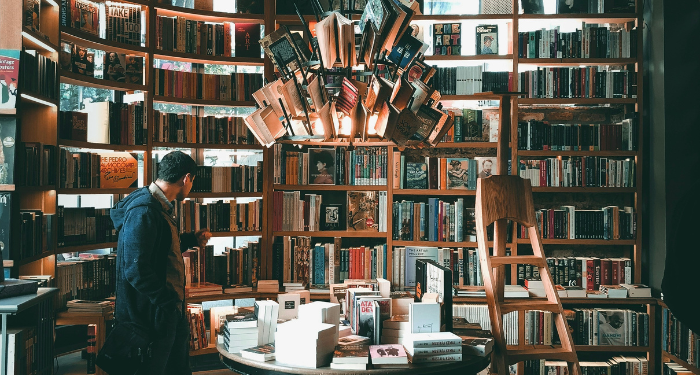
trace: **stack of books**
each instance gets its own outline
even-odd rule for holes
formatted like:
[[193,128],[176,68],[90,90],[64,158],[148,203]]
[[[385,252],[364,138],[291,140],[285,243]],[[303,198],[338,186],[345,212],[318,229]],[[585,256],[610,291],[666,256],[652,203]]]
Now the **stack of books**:
[[67,302],[66,306],[69,313],[99,313],[103,314],[114,310],[112,302],[108,301],[99,301],[77,300],[72,300]]
[[352,345],[337,345],[333,355],[333,359],[330,366],[332,369],[347,370],[366,370],[369,362],[369,346],[361,344],[354,344]]
[[333,348],[338,341],[339,335],[340,311],[340,305],[336,303],[316,301],[311,303],[299,306],[298,319],[303,322],[307,322],[312,324],[317,323],[324,323],[333,325],[334,329],[334,339]]
[[243,311],[239,310],[237,314],[226,315],[226,325],[222,329],[224,348],[230,353],[239,353],[241,350],[257,346],[259,333],[258,320],[253,312]]
[[283,282],[284,291],[288,292],[296,290],[305,290],[305,285],[302,283],[289,282],[285,282],[284,284]]
[[457,362],[462,360],[462,338],[450,332],[438,332],[434,333],[414,333],[401,340],[408,355],[408,359],[413,363],[444,362]]
[[256,301],[254,305],[254,313],[257,319],[258,335],[258,341],[256,345],[262,345],[275,342],[275,334],[277,326],[277,322],[279,313],[279,306],[277,302],[269,300],[263,301]]
[[295,367],[310,368],[315,368],[328,366],[331,361],[337,341],[336,334],[336,326],[329,324],[298,320],[292,320],[278,325],[275,339],[276,355],[276,361],[278,364]]
[[406,352],[402,346],[398,344],[390,344],[388,345],[371,345],[369,348],[372,364],[374,368],[405,368],[409,367],[408,360]]
[[240,355],[244,358],[257,361],[262,362],[270,361],[275,359],[275,348],[274,343],[270,343],[262,345],[242,350],[241,349]]
[[411,334],[411,327],[408,315],[393,315],[390,319],[384,320],[383,325],[381,339],[381,344],[400,344],[402,339]]
[[262,293],[278,293],[279,291],[279,281],[277,280],[258,280],[257,285],[257,292]]

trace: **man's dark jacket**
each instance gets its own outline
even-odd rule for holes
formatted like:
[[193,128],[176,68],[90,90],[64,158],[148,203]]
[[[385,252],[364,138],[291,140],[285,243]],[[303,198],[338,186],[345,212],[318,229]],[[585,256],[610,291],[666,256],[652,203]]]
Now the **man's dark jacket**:
[[[137,190],[116,204],[110,212],[115,227],[119,232],[117,256],[116,302],[115,315],[118,322],[131,322],[147,330],[158,337],[168,328],[163,325],[171,321],[176,314],[181,314],[183,303],[174,291],[166,287],[166,268],[168,264],[168,255],[171,251],[173,236],[162,204],[149,191],[147,186]],[[193,233],[181,235],[180,251],[196,244],[196,239]]]

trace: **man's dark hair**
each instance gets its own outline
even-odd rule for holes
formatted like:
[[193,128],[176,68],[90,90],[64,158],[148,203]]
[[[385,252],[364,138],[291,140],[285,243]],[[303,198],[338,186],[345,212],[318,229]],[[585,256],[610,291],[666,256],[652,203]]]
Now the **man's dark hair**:
[[173,151],[164,156],[160,162],[158,168],[158,179],[171,183],[175,183],[189,173],[195,175],[197,168],[196,162],[188,155],[180,151]]

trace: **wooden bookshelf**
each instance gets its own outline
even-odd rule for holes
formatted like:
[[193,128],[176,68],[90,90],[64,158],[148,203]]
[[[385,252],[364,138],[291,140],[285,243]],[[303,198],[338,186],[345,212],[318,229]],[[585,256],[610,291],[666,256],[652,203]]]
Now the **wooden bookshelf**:
[[637,151],[566,151],[537,150],[518,150],[518,155],[521,156],[546,157],[571,156],[589,156],[612,157],[632,157],[637,155]]
[[632,187],[632,188],[603,187],[602,187],[533,187],[532,189],[533,193],[632,193],[636,192],[636,188]]
[[197,350],[190,350],[190,356],[196,356],[208,354],[213,354],[218,353],[217,349],[216,348],[216,344],[210,344],[209,346],[205,348],[201,348]]
[[630,98],[521,98],[517,100],[519,104],[528,105],[526,104],[535,105],[593,105],[616,104],[636,104],[638,99]]
[[577,13],[579,14],[520,14],[516,17],[519,19],[552,20],[575,20],[584,22],[605,23],[623,23],[636,21],[640,16],[639,14],[615,13],[587,14]]
[[39,105],[43,106],[58,107],[59,105],[59,101],[55,99],[48,98],[42,95],[26,91],[20,94],[20,98],[26,105],[30,106],[34,105],[35,106]]
[[594,58],[565,58],[519,58],[519,64],[525,64],[555,66],[569,66],[592,65],[627,65],[636,64],[637,60],[634,58],[618,58],[614,59]]
[[[548,245],[615,245],[626,245],[630,246],[635,245],[635,240],[612,240],[590,239],[542,239],[543,244]],[[518,239],[517,244],[530,244],[529,239]]]
[[413,18],[413,20],[418,21],[435,21],[436,23],[443,22],[455,21],[472,20],[507,20],[513,18],[513,14],[483,14],[461,15],[457,15],[442,14],[438,15],[418,15]]
[[184,17],[189,20],[196,20],[200,21],[221,23],[224,22],[247,23],[258,23],[263,24],[265,20],[264,14],[254,14],[230,13],[193,9],[192,9],[159,3],[153,7],[157,12],[158,15],[172,17]]
[[147,91],[146,85],[142,85],[129,83],[106,80],[87,76],[67,71],[61,70],[59,74],[61,75],[60,80],[63,83],[74,85],[91,87],[95,88],[125,91]]
[[387,185],[280,185],[276,184],[272,187],[276,190],[309,191],[387,191]]
[[155,58],[160,59],[175,61],[189,62],[195,60],[201,63],[217,64],[236,65],[257,66],[261,66],[265,63],[263,58],[249,58],[235,57],[219,56],[201,55],[178,52],[174,51],[156,50],[155,54]]
[[476,196],[476,190],[470,190],[456,189],[452,190],[436,189],[393,189],[393,195],[397,195],[401,196],[405,195],[412,196],[421,196],[425,195],[430,196],[454,196],[458,197],[463,196]]
[[189,198],[259,198],[263,197],[263,192],[192,192],[189,194]]
[[700,375],[700,369],[677,357],[665,351],[661,351],[661,356],[663,360],[664,363],[672,361],[684,367],[688,370],[692,372],[693,374]]
[[124,194],[128,194],[137,189],[135,188],[113,189],[89,188],[61,188],[57,189],[57,194],[110,194],[115,195]]
[[513,54],[503,55],[498,55],[487,54],[483,55],[472,55],[468,56],[456,55],[435,55],[425,56],[425,61],[474,61],[497,60],[510,60],[513,58]]
[[356,231],[275,231],[272,236],[301,236],[318,237],[322,238],[326,237],[361,238],[387,238],[387,232],[378,232]]
[[202,106],[229,107],[255,107],[255,101],[231,101],[211,100],[197,99],[179,98],[155,95],[152,102],[160,103],[185,105]]
[[44,39],[41,35],[34,31],[26,27],[23,27],[22,32],[23,44],[26,49],[31,49],[46,52],[53,53],[59,51],[59,47],[48,39]]
[[213,238],[214,237],[233,237],[254,236],[262,236],[262,231],[231,231],[227,232],[211,232]]
[[128,54],[134,54],[144,56],[149,53],[149,49],[146,47],[134,45],[103,39],[95,35],[68,27],[60,26],[61,36],[61,40],[73,43],[85,47],[103,51],[116,52]]

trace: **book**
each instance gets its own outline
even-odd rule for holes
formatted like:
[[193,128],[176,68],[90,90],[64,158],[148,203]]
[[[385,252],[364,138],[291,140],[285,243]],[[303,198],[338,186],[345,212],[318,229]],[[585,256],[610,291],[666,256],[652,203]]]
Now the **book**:
[[261,58],[261,47],[259,41],[261,38],[260,29],[260,25],[256,23],[255,24],[243,23],[235,23],[235,31],[234,35],[235,47],[235,57],[240,57]]
[[125,55],[126,67],[125,74],[125,82],[133,84],[142,85],[144,81],[143,75],[144,61],[142,57],[136,55],[128,54]]
[[490,157],[477,157],[473,158],[477,161],[478,169],[478,178],[486,178],[491,176],[497,169],[497,162],[496,158]]
[[112,81],[121,82],[125,82],[126,72],[126,55],[122,53],[114,52],[105,52],[103,56],[103,79]]
[[438,260],[438,247],[427,247],[407,246],[405,252],[405,285],[408,287],[416,287],[416,263],[417,259],[430,259],[436,261]]
[[428,189],[428,167],[426,163],[419,163],[407,162],[405,167],[406,175],[406,180],[405,187],[408,189]]
[[310,148],[308,151],[309,165],[308,174],[308,180],[309,184],[327,184],[331,185],[335,184],[335,180],[336,172],[335,168],[336,154],[336,150],[331,148]]
[[279,319],[287,320],[297,318],[300,302],[300,298],[299,294],[291,293],[287,293],[283,294],[278,294],[278,303],[280,307],[279,312]]
[[369,346],[364,344],[354,344],[350,345],[337,345],[333,354],[333,358],[332,363],[337,364],[365,364],[369,363]]
[[243,358],[249,359],[257,361],[262,362],[270,361],[275,359],[275,348],[274,343],[270,343],[261,345],[241,350],[240,353]]
[[626,329],[625,314],[622,310],[612,310],[596,309],[597,319],[598,325],[597,329],[598,335],[598,342],[593,344],[606,345],[625,346],[625,331]]
[[340,204],[327,204],[323,203],[321,207],[322,223],[321,221],[322,230],[345,230],[345,224],[344,205]]
[[94,53],[88,52],[87,48],[77,45],[73,45],[72,60],[72,71],[77,74],[84,75],[89,77],[93,77],[94,73]]
[[36,32],[40,32],[40,0],[24,0],[23,5],[24,6],[23,11],[24,13],[22,25],[23,26],[31,30]]
[[441,305],[437,303],[419,303],[417,302],[412,304],[409,309],[409,319],[411,327],[411,333],[431,333],[440,332],[441,322]]
[[461,23],[448,23],[446,24],[433,24],[433,55],[461,55]]
[[404,349],[401,345],[393,345],[373,345],[369,346],[369,351],[372,365],[399,365],[408,363],[408,358]]
[[339,338],[338,343],[339,346],[350,346],[365,345],[369,345],[372,340],[368,337],[356,335],[349,335],[344,337]]
[[464,355],[486,356],[490,354],[493,348],[494,342],[493,337],[466,337],[462,336],[463,340],[461,349]]
[[499,54],[498,45],[498,25],[480,25],[476,27],[476,55],[489,54]]
[[[429,357],[437,355],[448,355],[463,354],[463,347],[467,345],[463,340],[462,346],[456,346],[434,347],[418,348],[410,347],[410,349],[405,349],[408,356],[415,357]],[[492,338],[490,342],[493,342]]]
[[460,346],[462,343],[462,338],[450,332],[436,332],[434,333],[413,333],[405,338],[403,342],[404,347],[411,348],[445,347],[454,346]]
[[447,362],[462,362],[462,354],[444,354],[442,355],[420,356],[416,356],[408,355],[409,361],[412,363],[424,363]]
[[227,329],[245,328],[254,327],[258,327],[258,320],[253,312],[239,312],[235,314],[226,315],[226,325]]
[[447,190],[458,189],[468,189],[469,185],[469,172],[474,173],[473,171],[469,171],[469,158],[447,158],[446,162],[448,166],[447,169]]
[[18,95],[20,64],[20,51],[16,50],[0,49],[0,113],[5,114],[14,114]]
[[106,30],[105,39],[131,45],[141,46],[141,6],[133,4],[110,2],[105,4],[105,14]]
[[641,284],[630,284],[622,283],[621,286],[626,289],[630,298],[651,298],[651,290],[648,286]]
[[378,204],[378,196],[377,192],[367,191],[349,191],[347,197],[348,202],[347,206],[348,214],[347,226],[349,231],[378,231],[378,221],[379,217]]
[[72,17],[71,26],[75,29],[95,35],[99,35],[99,5],[89,0],[71,0],[71,15]]

